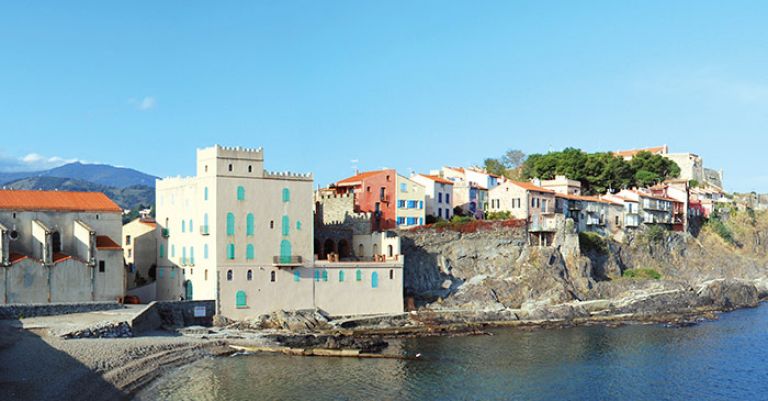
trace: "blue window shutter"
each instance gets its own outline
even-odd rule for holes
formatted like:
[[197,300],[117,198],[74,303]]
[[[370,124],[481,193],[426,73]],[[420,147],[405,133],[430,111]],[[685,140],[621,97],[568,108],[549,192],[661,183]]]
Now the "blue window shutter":
[[323,270],[322,275],[322,280],[325,282],[329,281],[328,280],[328,274],[327,270]]
[[227,213],[226,219],[227,233],[228,236],[232,236],[235,235],[235,219],[234,214],[230,212],[231,213]]
[[300,272],[301,271],[298,270],[294,271],[294,280],[295,282],[299,282],[301,277]]
[[379,279],[378,278],[378,274],[377,272],[373,272],[371,276],[371,284],[372,288],[378,288]]
[[207,201],[208,199],[208,187],[204,187],[204,200]]
[[320,280],[320,272],[319,270],[315,270],[314,273],[314,277],[316,282],[319,282]]

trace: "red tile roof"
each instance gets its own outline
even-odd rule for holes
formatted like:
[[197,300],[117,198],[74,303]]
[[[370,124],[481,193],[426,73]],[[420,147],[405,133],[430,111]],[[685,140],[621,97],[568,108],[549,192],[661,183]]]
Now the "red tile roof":
[[454,182],[444,178],[438,176],[432,175],[419,174],[421,175],[421,176],[436,182],[449,185],[453,185],[455,183]]
[[512,184],[527,190],[530,191],[534,191],[544,193],[555,193],[555,191],[553,190],[546,189],[535,185],[529,182],[517,181],[508,181]]
[[575,200],[580,200],[585,201],[602,203],[618,205],[619,203],[606,199],[594,196],[590,196],[576,195],[570,194],[556,193],[556,197],[561,198]]
[[0,190],[0,209],[11,210],[26,210],[31,211],[35,210],[81,212],[110,212],[121,213],[122,209],[104,194],[99,192],[76,192],[54,191],[8,190]]
[[122,247],[119,245],[108,236],[102,235],[96,236],[96,245],[97,249],[102,250],[122,250]]
[[56,252],[53,256],[53,263],[59,263],[67,260],[72,259],[72,256],[66,255],[65,254]]
[[617,151],[612,154],[623,157],[631,157],[641,152],[649,152],[653,154],[663,154],[668,152],[668,148],[665,144],[664,146],[654,147],[642,149],[638,149]]
[[380,174],[390,170],[378,170],[374,171],[363,172],[351,177],[349,177],[340,181],[335,185],[339,186],[348,186],[355,185],[361,182],[366,179]]
[[28,258],[28,256],[18,253],[14,252],[10,252],[9,257],[9,262],[13,264]]

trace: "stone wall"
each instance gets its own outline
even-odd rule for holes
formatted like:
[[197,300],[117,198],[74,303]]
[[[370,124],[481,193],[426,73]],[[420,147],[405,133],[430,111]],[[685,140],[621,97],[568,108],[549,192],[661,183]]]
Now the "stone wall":
[[[189,326],[212,326],[215,312],[215,301],[159,301],[151,303],[131,320],[129,323],[134,334],[155,330],[165,327],[174,328]],[[205,308],[205,312],[204,316],[195,316],[195,308]]]
[[42,316],[48,316],[98,311],[119,309],[124,306],[116,302],[88,302],[86,303],[69,303],[23,304],[0,305],[0,320],[9,320],[23,318]]

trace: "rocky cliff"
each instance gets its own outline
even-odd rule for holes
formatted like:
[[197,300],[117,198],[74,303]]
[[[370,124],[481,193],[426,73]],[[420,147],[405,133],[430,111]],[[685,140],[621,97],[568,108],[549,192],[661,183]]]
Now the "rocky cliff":
[[[644,229],[630,233],[620,242],[591,236],[577,235],[568,221],[561,221],[549,247],[530,245],[525,228],[490,223],[470,232],[461,229],[431,228],[400,232],[405,256],[405,287],[407,295],[413,296],[420,307],[436,311],[508,312],[512,318],[581,317],[604,314],[645,314],[680,313],[696,310],[723,310],[756,304],[768,291],[768,215],[734,213],[720,226],[705,224],[695,235]],[[652,272],[661,278],[631,276],[634,271]],[[730,236],[723,234],[723,226]]]

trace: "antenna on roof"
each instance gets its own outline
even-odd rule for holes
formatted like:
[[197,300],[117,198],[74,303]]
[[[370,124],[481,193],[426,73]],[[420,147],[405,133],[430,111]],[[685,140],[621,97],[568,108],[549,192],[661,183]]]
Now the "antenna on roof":
[[356,176],[357,174],[358,176],[359,172],[358,166],[359,160],[358,159],[354,159],[350,160],[350,164],[351,162],[352,164],[351,168],[354,170]]

